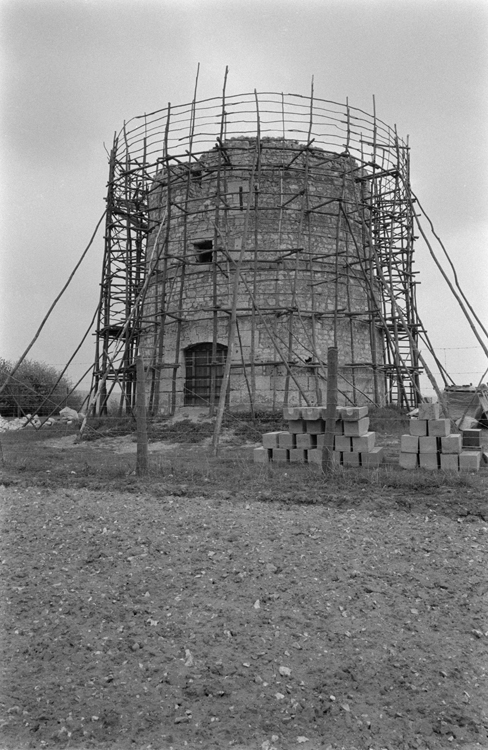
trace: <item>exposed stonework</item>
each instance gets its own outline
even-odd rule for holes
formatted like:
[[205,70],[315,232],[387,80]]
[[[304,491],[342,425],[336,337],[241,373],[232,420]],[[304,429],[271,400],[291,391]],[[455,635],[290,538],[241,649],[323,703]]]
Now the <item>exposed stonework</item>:
[[384,384],[373,365],[382,365],[382,333],[372,314],[378,292],[370,273],[369,246],[364,229],[369,217],[364,206],[363,168],[349,155],[333,153],[288,140],[262,139],[258,159],[255,138],[233,138],[201,156],[190,171],[186,165],[167,166],[157,175],[150,193],[149,212],[154,228],[148,243],[148,264],[155,268],[144,306],[144,320],[160,319],[158,328],[149,325],[142,340],[145,359],[159,375],[159,411],[169,414],[185,404],[185,352],[191,346],[214,342],[226,348],[236,267],[244,243],[237,301],[238,327],[233,349],[229,399],[230,409],[248,410],[252,399],[255,409],[281,409],[283,405],[324,404],[327,349],[333,345],[336,330],[339,359],[339,400],[341,404],[384,400]]

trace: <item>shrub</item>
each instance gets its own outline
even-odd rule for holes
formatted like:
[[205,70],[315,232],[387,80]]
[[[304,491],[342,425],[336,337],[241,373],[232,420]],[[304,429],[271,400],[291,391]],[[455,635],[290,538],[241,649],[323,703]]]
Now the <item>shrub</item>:
[[[62,377],[55,368],[44,363],[31,360],[24,360],[0,395],[0,415],[5,416],[20,416],[27,413],[44,415],[56,412],[66,406],[77,410],[81,407],[82,397],[75,392],[71,393],[72,386],[68,378]],[[0,387],[13,370],[13,363],[0,358]]]

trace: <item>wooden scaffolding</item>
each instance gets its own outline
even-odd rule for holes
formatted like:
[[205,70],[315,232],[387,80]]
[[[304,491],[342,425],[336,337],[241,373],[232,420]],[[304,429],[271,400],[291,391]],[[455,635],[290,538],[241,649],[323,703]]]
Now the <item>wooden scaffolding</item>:
[[[297,326],[305,313],[295,301],[280,310],[266,308],[258,298],[257,283],[260,266],[266,254],[262,239],[265,228],[260,225],[260,210],[265,200],[259,188],[263,175],[264,151],[287,143],[288,162],[283,169],[295,169],[297,187],[291,192],[279,186],[279,223],[290,205],[299,213],[293,247],[272,260],[281,268],[310,269],[311,322],[299,345],[310,353],[302,362],[313,369],[316,382],[327,379],[326,365],[315,341],[316,320],[325,313],[314,313],[314,298],[325,279],[334,284],[336,305],[329,312],[335,345],[339,326],[350,326],[351,350],[349,393],[356,394],[355,367],[370,367],[375,386],[371,401],[394,403],[413,409],[419,399],[419,377],[423,363],[419,357],[419,337],[423,332],[416,305],[416,273],[414,269],[414,202],[410,187],[409,144],[376,116],[349,105],[315,98],[313,87],[309,96],[257,92],[227,97],[225,81],[222,96],[198,101],[196,94],[189,104],[173,106],[130,120],[115,137],[110,157],[105,243],[92,389],[96,411],[103,414],[110,396],[117,392],[123,412],[135,404],[135,363],[138,350],[144,347],[150,411],[158,414],[161,376],[172,378],[174,411],[178,374],[182,364],[178,357],[167,358],[165,344],[170,331],[178,353],[187,314],[182,300],[190,269],[203,257],[211,269],[212,303],[201,313],[213,320],[212,348],[208,356],[211,414],[217,403],[225,361],[217,336],[221,320],[227,320],[229,352],[242,346],[238,317],[245,314],[251,323],[247,357],[241,363],[251,412],[255,406],[257,368],[280,362],[286,374],[286,388],[300,388],[296,375]],[[213,155],[213,177],[216,194],[207,209],[213,233],[194,248],[201,256],[188,255],[188,224],[192,211],[192,187],[200,178],[201,162],[210,151]],[[335,195],[318,197],[310,192],[310,173],[320,153],[347,162],[347,179],[355,184],[353,198],[344,183]],[[337,304],[341,295],[349,299],[352,279],[361,284],[368,298],[367,308],[359,313],[370,329],[371,361],[355,361],[353,329],[359,314],[350,306]],[[317,276],[317,258],[306,231],[314,216],[325,212],[335,224],[336,251],[320,259],[323,279]],[[246,191],[229,185],[229,170],[236,158],[232,144],[247,139],[248,151],[245,155],[248,183]],[[231,211],[241,211],[241,253],[231,252],[226,245],[226,228]],[[275,357],[266,364],[256,359],[256,329],[264,326],[273,343]],[[288,323],[288,335],[279,337],[269,324],[270,315],[284,315]],[[172,230],[177,218],[184,252],[175,252]],[[224,282],[229,290],[226,309],[219,304],[218,288]],[[156,188],[164,198],[164,205],[155,200]],[[251,246],[254,252],[252,263],[245,254]],[[242,289],[249,303],[242,309]],[[149,294],[158,296],[149,304]]]

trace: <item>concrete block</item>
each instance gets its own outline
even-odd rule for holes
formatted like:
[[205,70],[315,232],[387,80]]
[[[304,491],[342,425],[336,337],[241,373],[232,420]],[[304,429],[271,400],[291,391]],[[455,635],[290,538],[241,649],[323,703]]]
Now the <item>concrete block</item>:
[[[324,433],[314,436],[316,439],[316,447],[318,448],[322,448],[325,446],[327,434],[325,433]],[[334,442],[335,440],[335,435],[334,437]]]
[[418,420],[439,420],[440,416],[440,405],[437,401],[436,403],[423,403],[419,404],[418,411]]
[[325,432],[325,423],[321,418],[316,420],[307,420],[305,424],[306,424],[306,429],[307,433],[312,434],[320,434]]
[[347,436],[335,436],[334,445],[334,450],[342,452],[352,452],[353,448],[352,447],[352,438]]
[[430,420],[428,427],[429,436],[433,436],[444,437],[450,434],[450,419],[439,419],[437,420]]
[[441,452],[444,454],[457,454],[461,453],[462,449],[462,438],[461,434],[452,434],[441,438]]
[[[321,407],[321,415],[320,415],[322,419],[326,420],[327,416],[327,407]],[[341,409],[337,407],[336,412],[336,420],[340,420],[341,418]]]
[[296,448],[294,449],[290,449],[289,454],[289,459],[291,463],[305,463],[307,460],[307,450],[300,448]]
[[471,438],[467,437],[469,438],[463,438],[462,442],[462,446],[468,450],[473,450],[477,448],[480,449],[482,448],[482,444],[480,440],[477,438]]
[[308,463],[312,463],[321,465],[322,463],[322,457],[323,451],[320,449],[312,449],[307,451],[307,453]]
[[294,434],[302,433],[306,432],[306,422],[300,418],[296,420],[288,420],[288,429],[290,433],[296,433]]
[[298,420],[302,418],[301,411],[301,407],[294,407],[288,406],[283,408],[283,417],[285,421],[294,420]]
[[289,462],[289,449],[281,448],[272,448],[272,462]]
[[418,453],[402,453],[401,451],[399,458],[399,464],[402,468],[409,469],[416,469],[418,466]]
[[323,408],[321,407],[301,407],[301,418],[305,420],[318,420],[322,418],[322,414]]
[[432,453],[436,453],[440,451],[439,438],[430,436],[425,437],[419,437],[419,452],[423,454]]
[[352,407],[341,407],[340,411],[341,417],[343,421],[357,421],[367,416],[368,414],[368,407],[366,406],[357,407],[356,405]]
[[482,451],[463,451],[459,456],[459,466],[460,470],[474,471],[478,471],[480,468]]
[[459,453],[442,453],[440,456],[440,466],[441,470],[448,471],[459,471]]
[[410,434],[413,436],[428,436],[428,420],[412,419],[410,421]]
[[337,419],[335,423],[335,434],[339,435],[343,435],[344,433],[344,423],[341,419]]
[[256,463],[269,463],[271,456],[271,450],[263,447],[259,447],[254,449],[253,454],[253,461]]
[[419,462],[420,468],[431,470],[436,470],[439,468],[438,453],[425,453],[423,454],[419,454]]
[[[327,434],[325,431],[323,434],[319,434],[316,436],[317,442],[317,447],[323,447],[325,444]],[[344,436],[340,433],[334,432],[334,441],[336,436]]]
[[[335,421],[335,425],[334,432],[337,434],[343,434],[343,422],[340,418],[339,414],[339,410],[337,410],[337,418]],[[324,432],[326,428],[326,410],[324,407],[322,410],[322,418],[324,422]]]
[[409,435],[402,435],[400,439],[400,451],[403,453],[419,453],[419,438],[415,436]]
[[343,452],[342,457],[344,466],[349,466],[360,467],[360,454],[356,452]]
[[370,422],[369,417],[364,417],[356,421],[344,421],[344,435],[354,437],[362,436],[368,432]]
[[470,447],[477,447],[481,448],[481,439],[482,433],[481,429],[468,429],[462,431],[462,440],[463,446]]
[[358,437],[352,437],[352,450],[358,452],[370,452],[374,448],[375,444],[376,433],[372,431],[368,431],[364,436]]
[[[371,451],[365,452],[361,452],[361,457],[360,459],[362,467],[371,468],[378,466],[384,461],[384,447],[373,447]],[[406,454],[409,455],[416,455],[414,454]]]
[[[321,466],[323,462],[323,449],[312,449],[307,452],[308,463],[319,465]],[[342,457],[342,453],[333,450],[332,455],[332,463],[335,467],[341,465]]]
[[296,448],[306,449],[310,449],[318,447],[318,438],[323,436],[311,435],[307,433],[300,433],[295,435],[296,441]]
[[279,436],[289,434],[286,432],[281,431],[272,432],[263,434],[262,438],[263,448],[279,448]]
[[285,448],[292,449],[296,447],[296,435],[293,433],[285,432],[281,432],[278,436],[278,448]]
[[333,451],[332,457],[332,461],[333,465],[337,466],[342,465],[343,461],[343,453],[339,451]]

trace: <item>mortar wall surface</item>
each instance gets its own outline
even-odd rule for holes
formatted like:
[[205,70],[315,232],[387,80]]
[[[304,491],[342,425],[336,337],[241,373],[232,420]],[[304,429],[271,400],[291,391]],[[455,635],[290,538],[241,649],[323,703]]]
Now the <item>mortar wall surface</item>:
[[382,331],[374,317],[379,289],[370,274],[370,248],[364,232],[370,217],[357,178],[365,173],[350,156],[308,148],[294,141],[262,139],[258,153],[256,139],[236,138],[202,155],[191,170],[176,165],[159,173],[149,193],[149,215],[154,228],[149,240],[148,255],[152,274],[143,312],[145,324],[142,346],[146,364],[160,362],[160,410],[173,411],[184,404],[185,350],[189,347],[213,341],[227,347],[238,261],[240,265],[236,302],[238,329],[231,356],[229,406],[239,409],[250,403],[250,392],[255,403],[271,410],[286,404],[325,404],[327,349],[338,344],[340,403],[367,403],[385,398],[381,377],[374,378],[375,367],[382,366]]

